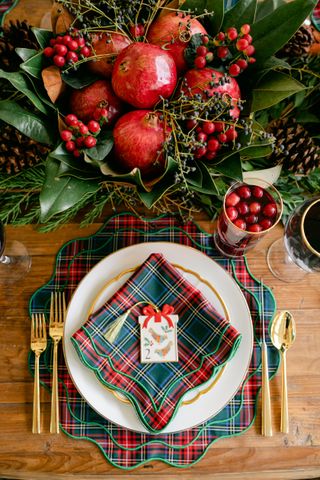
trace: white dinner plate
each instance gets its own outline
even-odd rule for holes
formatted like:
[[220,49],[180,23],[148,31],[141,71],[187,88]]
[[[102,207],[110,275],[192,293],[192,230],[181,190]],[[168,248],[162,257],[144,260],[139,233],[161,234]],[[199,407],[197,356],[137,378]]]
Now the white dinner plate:
[[226,364],[221,375],[217,377],[213,387],[200,395],[193,403],[180,406],[175,417],[161,433],[170,433],[194,427],[217,414],[232,398],[239,388],[248,370],[253,348],[253,329],[251,315],[246,301],[240,289],[232,277],[217,263],[201,252],[191,247],[167,242],[149,242],[135,245],[118,250],[101,260],[82,280],[75,291],[69,304],[65,322],[63,344],[66,362],[69,372],[78,391],[95,410],[105,418],[123,427],[140,432],[147,432],[138,417],[132,405],[121,401],[99,381],[95,374],[82,363],[70,339],[73,333],[81,327],[86,321],[93,304],[96,310],[116,292],[128,277],[122,276],[118,282],[112,282],[107,288],[103,288],[108,281],[116,277],[122,272],[143,263],[151,253],[162,253],[167,260],[197,273],[217,290],[218,296],[204,283],[200,282],[191,275],[187,277],[208,299],[222,316],[226,316],[219,297],[220,295],[228,311],[230,322],[242,335],[239,347],[232,359]]

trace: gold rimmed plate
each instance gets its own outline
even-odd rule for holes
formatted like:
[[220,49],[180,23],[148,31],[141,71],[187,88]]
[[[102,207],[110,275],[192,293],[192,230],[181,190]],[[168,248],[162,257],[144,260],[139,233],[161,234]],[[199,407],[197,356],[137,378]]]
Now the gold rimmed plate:
[[[64,350],[67,367],[77,389],[90,405],[103,417],[125,428],[140,432],[147,431],[138,418],[132,405],[121,402],[109,391],[101,383],[93,372],[82,364],[71,342],[71,335],[86,322],[92,305],[96,299],[95,310],[113,295],[126,280],[125,275],[106,290],[102,290],[108,282],[118,276],[125,270],[131,269],[144,262],[151,253],[162,253],[169,262],[180,266],[200,276],[205,282],[196,281],[196,285],[208,299],[222,316],[226,315],[219,297],[223,300],[229,314],[230,322],[243,336],[237,351],[211,389],[201,395],[193,402],[180,407],[175,417],[165,429],[164,433],[175,432],[196,426],[217,414],[234,396],[245,377],[251,359],[253,344],[253,329],[250,311],[241,290],[232,277],[216,262],[194,248],[168,242],[152,242],[138,244],[118,250],[102,260],[87,274],[77,287],[69,304],[65,323]],[[188,278],[194,285],[195,279]],[[103,292],[97,299],[98,293]],[[210,287],[214,287],[216,294]]]

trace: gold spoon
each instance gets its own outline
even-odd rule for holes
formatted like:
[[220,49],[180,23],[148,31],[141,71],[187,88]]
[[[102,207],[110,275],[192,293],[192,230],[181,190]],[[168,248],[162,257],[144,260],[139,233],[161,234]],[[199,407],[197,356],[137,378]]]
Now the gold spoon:
[[281,432],[285,433],[289,433],[288,399],[287,386],[286,359],[286,352],[291,347],[295,340],[296,336],[296,325],[292,314],[288,311],[280,311],[275,316],[272,322],[271,327],[270,334],[273,345],[279,350],[282,358],[282,387],[281,410]]

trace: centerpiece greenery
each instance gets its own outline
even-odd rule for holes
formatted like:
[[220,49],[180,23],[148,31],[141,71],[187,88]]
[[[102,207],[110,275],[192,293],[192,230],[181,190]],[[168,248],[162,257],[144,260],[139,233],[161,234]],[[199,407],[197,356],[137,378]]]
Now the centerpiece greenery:
[[[187,218],[204,209],[212,219],[221,207],[221,200],[231,181],[242,179],[245,172],[283,165],[277,185],[284,199],[287,213],[307,196],[320,192],[319,126],[319,36],[309,25],[301,26],[316,4],[316,0],[273,1],[241,0],[231,9],[225,12],[223,0],[191,0],[170,2],[165,0],[79,1],[64,0],[54,4],[52,11],[52,31],[20,25],[20,30],[27,30],[27,37],[20,43],[13,39],[14,25],[2,32],[2,50],[13,44],[16,56],[3,56],[0,72],[1,84],[0,118],[1,124],[0,183],[1,196],[0,219],[17,224],[36,222],[44,224],[43,229],[51,229],[69,220],[84,209],[83,223],[89,223],[101,215],[105,206],[110,205],[115,211],[121,204],[134,211],[143,206],[155,213],[177,212]],[[156,100],[150,100],[151,90],[145,83],[153,84],[152,68],[146,63],[144,73],[129,69],[127,83],[123,84],[127,66],[138,50],[138,57],[158,55],[173,69],[165,90],[158,90]],[[147,72],[149,77],[142,84],[139,79]]]

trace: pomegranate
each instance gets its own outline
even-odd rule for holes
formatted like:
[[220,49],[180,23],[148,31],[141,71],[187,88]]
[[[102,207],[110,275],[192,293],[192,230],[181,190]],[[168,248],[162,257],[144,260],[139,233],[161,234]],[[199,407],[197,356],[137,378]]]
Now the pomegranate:
[[96,73],[106,78],[110,78],[112,73],[113,65],[116,55],[125,48],[131,43],[130,39],[124,35],[117,33],[101,33],[92,35],[91,44],[96,55],[105,55],[105,57],[95,61],[91,61],[87,64],[89,69],[94,73]]
[[163,121],[159,119],[159,113],[148,110],[134,110],[122,116],[117,122],[113,131],[115,156],[120,165],[124,170],[129,171],[135,168],[139,168],[143,177],[149,179],[153,178],[162,173],[164,169],[165,160],[163,152],[163,144],[170,134],[171,128],[165,125]]
[[159,101],[160,97],[167,98],[173,93],[177,80],[177,75],[175,63],[172,57],[164,50],[157,46],[141,42],[137,42],[130,45],[119,54],[113,68],[112,77],[112,85],[115,92],[118,97],[132,105],[138,108],[152,108]]
[[[209,95],[213,95],[216,92],[227,95],[232,98],[232,103],[233,107],[230,111],[230,115],[234,118],[238,118],[240,113],[240,109],[236,106],[238,101],[241,97],[241,94],[239,86],[236,80],[230,76],[223,85],[218,85],[219,80],[225,75],[220,72],[211,68],[204,68],[202,69],[192,69],[187,72],[186,73],[184,78],[187,83],[183,83],[182,90],[187,96],[192,97],[196,94],[201,94],[205,99],[207,94],[203,93],[206,91]],[[209,85],[214,82],[214,86]]]
[[108,121],[110,125],[119,117],[123,109],[123,103],[117,98],[112,89],[110,81],[104,80],[98,80],[88,86],[79,90],[73,90],[70,99],[70,108],[72,113],[73,113],[83,121],[87,122],[91,120],[97,108],[103,107],[107,109],[108,113]]
[[171,12],[161,16],[152,23],[147,34],[147,38],[150,43],[161,46],[161,47],[165,46],[166,50],[173,56],[178,71],[181,72],[188,69],[188,67],[184,57],[184,51],[192,36],[199,33],[202,34],[207,34],[206,30],[198,20],[192,18],[188,15],[184,17],[182,13]]

